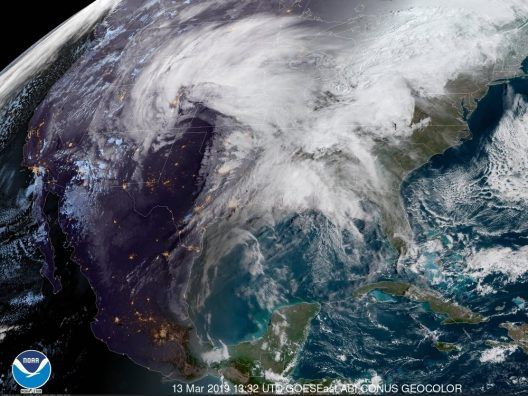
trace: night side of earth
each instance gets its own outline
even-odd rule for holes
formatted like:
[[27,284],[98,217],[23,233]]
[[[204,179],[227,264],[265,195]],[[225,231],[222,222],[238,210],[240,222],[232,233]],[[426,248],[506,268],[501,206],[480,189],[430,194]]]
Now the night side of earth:
[[[0,74],[0,392],[19,392],[10,372],[14,356],[26,348],[42,351],[52,361],[53,373],[44,390],[51,393],[203,393],[208,389],[262,392],[293,384],[330,393],[367,384],[394,390],[401,384],[455,384],[467,394],[522,394],[528,391],[528,5],[523,0],[447,1],[272,0],[97,0],[31,47]],[[102,370],[100,382],[91,376]]]

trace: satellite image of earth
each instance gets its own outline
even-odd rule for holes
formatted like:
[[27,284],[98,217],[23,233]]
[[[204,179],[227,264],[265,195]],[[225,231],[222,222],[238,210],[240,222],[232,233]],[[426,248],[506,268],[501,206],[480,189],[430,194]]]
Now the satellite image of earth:
[[528,393],[528,2],[518,0],[97,0],[44,37],[0,73],[0,392],[19,393],[10,371],[14,357],[27,348],[45,352],[54,370],[44,390],[51,393],[210,393],[298,391],[338,393],[352,386],[364,393],[406,392],[405,384],[435,384],[434,392],[515,394]]

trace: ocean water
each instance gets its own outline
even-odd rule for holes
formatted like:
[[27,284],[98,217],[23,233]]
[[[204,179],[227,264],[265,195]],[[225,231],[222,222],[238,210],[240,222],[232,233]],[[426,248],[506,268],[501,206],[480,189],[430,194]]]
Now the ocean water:
[[[282,306],[302,301],[325,303],[350,299],[352,292],[374,271],[380,270],[387,275],[394,270],[396,252],[391,248],[377,225],[358,220],[356,224],[364,239],[358,242],[350,232],[341,232],[324,216],[313,210],[293,215],[272,226],[267,226],[250,233],[235,236],[241,241],[234,248],[219,257],[214,266],[207,267],[202,256],[194,265],[191,284],[188,293],[192,317],[201,338],[232,344],[261,336],[266,330],[272,311]],[[210,236],[205,238],[213,244],[219,242]],[[372,253],[371,249],[377,252],[376,258]],[[225,230],[215,231],[223,235]],[[208,289],[208,293],[203,293],[203,288]]]
[[[400,189],[415,237],[415,244],[409,254],[398,267],[398,278],[426,285],[442,292],[445,296],[486,316],[489,320],[479,325],[441,325],[441,319],[422,304],[388,296],[378,292],[360,301],[344,300],[338,303],[324,304],[321,313],[313,322],[310,336],[300,358],[295,374],[298,378],[337,378],[359,379],[380,376],[385,383],[461,383],[465,392],[518,392],[527,390],[528,357],[518,348],[499,347],[491,348],[485,341],[510,342],[505,329],[498,327],[503,322],[524,322],[528,321],[525,300],[528,295],[526,269],[527,257],[523,248],[527,243],[528,226],[526,193],[524,159],[528,153],[528,135],[523,127],[528,91],[528,79],[517,78],[491,86],[467,121],[473,136],[461,144],[433,157],[428,163],[409,174]],[[435,341],[452,342],[462,347],[459,352],[449,354],[438,351],[434,346]]]
[[[253,230],[250,237],[244,236],[236,247],[220,257],[215,268],[208,268],[204,262],[196,262],[192,278],[197,279],[189,289],[190,306],[194,308],[192,316],[200,337],[213,343],[233,344],[263,335],[273,309],[300,301],[315,301],[321,303],[321,311],[311,324],[310,334],[293,375],[298,379],[341,378],[351,380],[369,379],[377,375],[386,383],[425,383],[462,384],[465,392],[504,392],[528,390],[528,357],[518,348],[505,346],[492,348],[485,341],[510,342],[506,330],[498,326],[503,322],[528,322],[525,300],[528,300],[526,251],[528,232],[528,202],[523,195],[528,193],[528,165],[523,161],[528,155],[528,128],[523,129],[523,120],[528,108],[528,79],[517,78],[492,85],[467,120],[473,137],[433,157],[428,163],[409,174],[401,187],[401,193],[415,238],[409,253],[398,262],[397,255],[374,222],[357,221],[356,226],[363,236],[361,243],[348,232],[340,232],[323,216],[316,212],[300,213],[269,227]],[[353,290],[360,285],[382,279],[398,279],[432,288],[449,298],[485,316],[487,321],[477,325],[442,325],[442,319],[423,304],[376,292],[358,300],[352,297]],[[437,350],[434,345],[437,341],[457,343],[461,351],[448,354]],[[199,291],[207,283],[207,293]]]

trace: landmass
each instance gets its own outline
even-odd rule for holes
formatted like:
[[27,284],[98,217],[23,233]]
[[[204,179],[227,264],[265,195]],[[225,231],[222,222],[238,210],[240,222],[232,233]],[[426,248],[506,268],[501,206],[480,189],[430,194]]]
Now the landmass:
[[383,228],[392,246],[402,254],[406,253],[408,240],[412,239],[407,215],[402,203],[400,193],[401,183],[410,172],[428,162],[433,156],[459,144],[465,140],[471,138],[468,121],[481,99],[485,96],[491,84],[503,77],[512,78],[523,75],[524,70],[516,72],[509,70],[503,74],[494,68],[485,68],[475,75],[463,74],[454,79],[447,82],[444,94],[431,97],[416,95],[413,119],[408,127],[412,129],[410,136],[397,142],[397,144],[382,144],[386,141],[379,141],[378,149],[379,159],[388,177],[385,195],[380,201]]
[[229,347],[229,359],[219,364],[219,373],[235,384],[262,383],[286,376],[293,369],[296,358],[308,336],[310,322],[319,313],[320,305],[316,303],[300,303],[281,308],[274,312],[264,335],[256,340],[244,342]]
[[446,325],[453,324],[477,324],[484,321],[485,317],[453,302],[447,300],[433,290],[423,289],[405,282],[391,281],[383,281],[363,286],[358,289],[354,292],[354,297],[360,297],[373,291],[378,290],[393,296],[403,297],[413,301],[425,303],[432,312],[447,317],[442,323]]
[[508,322],[500,324],[500,327],[506,329],[508,332],[508,337],[513,340],[512,344],[516,345],[522,349],[524,353],[528,354],[528,323],[518,324]]
[[441,352],[451,353],[452,352],[456,352],[460,351],[460,347],[456,344],[455,343],[441,342],[439,341],[434,344],[434,347]]

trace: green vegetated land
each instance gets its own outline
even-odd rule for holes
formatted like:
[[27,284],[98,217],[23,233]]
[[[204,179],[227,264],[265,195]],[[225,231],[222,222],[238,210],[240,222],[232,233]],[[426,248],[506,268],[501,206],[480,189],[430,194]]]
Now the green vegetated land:
[[460,351],[460,347],[457,344],[445,342],[439,342],[441,341],[434,343],[434,347],[441,352],[445,352],[447,353]]
[[512,344],[516,345],[522,349],[528,355],[528,323],[518,324],[507,322],[501,324],[500,327],[505,328],[508,332],[508,336],[513,340]]
[[[406,298],[412,301],[426,303],[431,311],[446,317],[442,323],[447,325],[456,324],[478,324],[486,320],[484,316],[458,304],[444,299],[435,291],[424,289],[418,287],[404,282],[396,281],[383,281],[366,285],[357,289],[354,293],[354,297],[360,297],[377,290],[391,296],[401,297]],[[519,324],[507,322],[499,326],[506,329],[512,342],[499,342],[491,340],[486,341],[486,344],[491,347],[500,346],[508,347],[513,345],[518,347],[528,355],[528,323],[523,323]],[[442,352],[455,352],[460,350],[460,346],[456,344],[445,342],[435,342],[434,347]]]
[[389,295],[401,297],[414,301],[425,303],[432,312],[445,316],[443,323],[447,325],[454,324],[477,324],[483,322],[486,318],[480,314],[475,313],[469,309],[458,304],[445,299],[435,291],[420,288],[416,286],[404,282],[394,281],[383,281],[367,285],[361,287],[354,292],[354,297],[359,297],[375,290],[381,291]]
[[300,303],[275,310],[272,316],[266,332],[262,337],[252,341],[243,342],[229,347],[229,359],[221,364],[219,372],[232,382],[241,384],[266,382],[265,375],[272,376],[285,376],[293,369],[295,360],[307,337],[311,320],[316,316],[320,309],[319,303]]
[[[386,179],[386,189],[372,199],[380,206],[381,212],[383,229],[392,246],[402,254],[408,249],[406,239],[412,236],[405,211],[401,202],[400,191],[401,183],[408,173],[427,162],[431,157],[459,144],[470,135],[467,124],[464,118],[462,104],[468,115],[475,110],[477,103],[475,99],[483,97],[488,89],[488,84],[494,80],[493,68],[482,70],[481,75],[475,76],[462,75],[447,84],[445,94],[432,97],[427,97],[417,94],[413,118],[409,126],[410,134],[405,137],[395,140],[380,137],[376,142],[376,152]],[[395,129],[404,127],[395,125]]]

